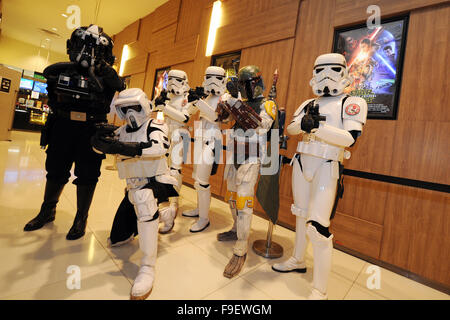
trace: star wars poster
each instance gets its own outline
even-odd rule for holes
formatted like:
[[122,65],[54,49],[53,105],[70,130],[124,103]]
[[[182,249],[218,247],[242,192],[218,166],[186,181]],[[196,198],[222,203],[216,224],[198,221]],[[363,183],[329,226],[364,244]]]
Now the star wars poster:
[[170,71],[170,67],[166,67],[166,68],[157,69],[155,73],[154,86],[154,88],[152,94],[152,100],[154,97],[158,97],[162,90],[167,90],[168,76],[168,72]]
[[407,17],[382,22],[377,28],[369,29],[366,25],[335,31],[334,52],[340,53],[345,56],[351,77],[353,78],[353,83],[345,91],[348,95],[363,97],[368,103],[368,118],[381,119],[396,119],[404,52],[406,39]]
[[214,66],[218,66],[224,68],[228,77],[235,77],[237,76],[236,71],[239,69],[241,52],[235,52],[233,53],[225,54],[213,56],[211,65]]

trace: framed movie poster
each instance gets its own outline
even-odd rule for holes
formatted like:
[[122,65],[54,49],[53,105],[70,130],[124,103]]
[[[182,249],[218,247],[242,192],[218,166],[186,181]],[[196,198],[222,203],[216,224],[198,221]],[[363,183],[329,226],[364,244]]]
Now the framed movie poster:
[[162,90],[167,90],[168,74],[169,70],[170,72],[170,67],[164,67],[166,68],[157,69],[155,73],[154,84],[152,92],[152,100],[160,94]]
[[349,95],[362,97],[368,102],[368,118],[377,119],[396,119],[401,83],[402,70],[408,21],[408,16],[381,21],[381,25],[370,30],[365,24],[348,28],[335,30],[333,51],[345,55],[350,74],[354,82],[344,91]]
[[237,76],[236,71],[237,70],[238,72],[240,63],[241,52],[239,51],[240,52],[236,52],[218,55],[213,56],[212,59],[211,65],[221,67],[226,70],[227,77],[233,77]]

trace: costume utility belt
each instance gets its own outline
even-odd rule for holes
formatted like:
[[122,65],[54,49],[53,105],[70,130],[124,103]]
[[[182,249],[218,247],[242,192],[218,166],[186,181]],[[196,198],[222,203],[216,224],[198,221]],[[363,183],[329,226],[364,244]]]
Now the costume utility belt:
[[167,173],[168,169],[166,158],[164,156],[158,157],[143,157],[127,158],[119,156],[116,163],[120,180],[121,179],[139,179],[157,176]]
[[74,121],[85,122],[106,122],[106,115],[104,114],[91,114],[86,112],[61,110],[57,109],[55,113],[57,117]]
[[342,148],[337,146],[330,145],[320,141],[302,141],[298,143],[296,152],[302,154],[306,154],[317,157],[325,159],[334,161],[343,162],[344,158],[347,159],[347,153],[349,156],[349,152]]

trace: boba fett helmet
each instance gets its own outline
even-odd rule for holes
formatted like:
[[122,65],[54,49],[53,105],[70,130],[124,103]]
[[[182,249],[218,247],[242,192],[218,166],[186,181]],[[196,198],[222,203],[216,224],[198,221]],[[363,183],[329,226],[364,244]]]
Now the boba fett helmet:
[[252,100],[262,95],[265,89],[261,73],[259,67],[253,65],[249,65],[244,67],[239,70],[238,75],[238,88],[241,94],[242,98],[248,100]]

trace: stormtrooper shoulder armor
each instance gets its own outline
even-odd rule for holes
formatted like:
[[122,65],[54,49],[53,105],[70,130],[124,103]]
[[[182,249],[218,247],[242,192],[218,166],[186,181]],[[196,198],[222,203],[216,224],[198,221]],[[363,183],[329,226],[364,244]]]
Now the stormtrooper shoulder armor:
[[349,96],[345,101],[343,105],[342,114],[343,125],[345,130],[350,131],[362,131],[362,126],[366,123],[368,110],[367,103],[363,98],[353,96]]

